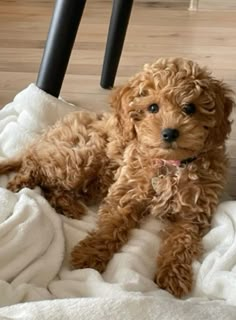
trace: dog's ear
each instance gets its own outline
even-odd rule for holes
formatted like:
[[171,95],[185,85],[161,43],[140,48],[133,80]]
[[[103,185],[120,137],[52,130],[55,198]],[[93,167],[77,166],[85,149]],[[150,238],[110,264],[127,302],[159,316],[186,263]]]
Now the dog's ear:
[[213,134],[213,138],[215,145],[223,145],[231,130],[231,125],[232,121],[230,121],[230,117],[232,110],[235,105],[233,98],[232,99],[233,94],[232,90],[230,90],[226,84],[221,81],[215,80],[213,82],[213,89],[215,93],[215,97],[216,117],[217,123],[212,134]]
[[121,131],[122,135],[127,139],[132,139],[135,135],[134,123],[131,115],[132,113],[132,109],[131,105],[133,100],[135,96],[134,88],[132,88],[128,83],[127,85],[121,86],[114,89],[113,89],[110,100],[110,104],[116,117],[118,126]]

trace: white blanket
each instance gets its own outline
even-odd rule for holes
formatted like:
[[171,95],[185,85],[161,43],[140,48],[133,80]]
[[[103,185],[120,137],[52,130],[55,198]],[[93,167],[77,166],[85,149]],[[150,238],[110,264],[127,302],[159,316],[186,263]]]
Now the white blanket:
[[[24,189],[15,194],[5,189],[8,177],[3,175],[0,179],[0,305],[0,319],[40,319],[44,318],[63,319],[100,319],[104,320],[113,319],[191,319],[236,319],[236,264],[236,202],[232,201],[225,202],[220,205],[214,218],[212,230],[203,238],[205,253],[201,261],[194,262],[195,282],[193,293],[183,301],[177,300],[166,292],[159,289],[152,280],[155,272],[157,254],[160,241],[158,237],[159,223],[152,218],[148,218],[141,228],[133,230],[129,242],[112,259],[103,275],[91,269],[69,271],[68,256],[72,248],[77,242],[85,237],[87,232],[95,226],[96,214],[92,209],[81,221],[72,220],[57,214],[40,194],[39,188],[34,190]],[[42,129],[53,123],[68,112],[79,110],[76,107],[48,95],[32,85],[17,95],[13,102],[0,111],[0,158],[5,158],[18,152],[20,148],[38,135]],[[15,305],[19,303],[40,300],[46,301]],[[57,298],[64,300],[53,300]]]

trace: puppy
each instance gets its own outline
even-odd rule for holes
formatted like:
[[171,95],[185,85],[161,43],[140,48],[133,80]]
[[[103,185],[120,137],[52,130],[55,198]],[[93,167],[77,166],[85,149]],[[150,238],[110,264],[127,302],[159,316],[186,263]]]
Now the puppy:
[[157,261],[156,283],[177,297],[187,294],[192,288],[192,263],[202,252],[201,239],[210,226],[212,217],[225,184],[226,171],[228,163],[225,151],[225,141],[230,131],[229,117],[233,106],[231,92],[225,84],[213,78],[205,68],[201,68],[194,62],[179,58],[158,59],[153,65],[144,65],[144,70],[137,74],[125,85],[114,90],[111,100],[112,113],[97,115],[93,113],[77,112],[68,115],[46,131],[40,138],[28,147],[18,156],[0,163],[0,174],[15,170],[16,174],[8,185],[9,190],[16,191],[22,188],[40,186],[46,198],[58,212],[73,218],[80,218],[85,211],[84,203],[102,200],[100,207],[97,228],[74,248],[71,257],[72,268],[94,268],[102,273],[111,258],[128,240],[130,230],[139,226],[144,216],[151,215],[161,220],[164,226],[162,234],[163,239]]

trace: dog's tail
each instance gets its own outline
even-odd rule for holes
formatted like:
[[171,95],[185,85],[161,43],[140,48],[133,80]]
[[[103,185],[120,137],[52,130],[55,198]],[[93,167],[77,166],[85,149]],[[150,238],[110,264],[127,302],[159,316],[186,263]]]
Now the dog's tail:
[[14,171],[19,171],[19,170],[21,167],[22,163],[22,159],[19,157],[15,157],[17,158],[8,159],[1,161],[0,162],[0,174],[5,174]]

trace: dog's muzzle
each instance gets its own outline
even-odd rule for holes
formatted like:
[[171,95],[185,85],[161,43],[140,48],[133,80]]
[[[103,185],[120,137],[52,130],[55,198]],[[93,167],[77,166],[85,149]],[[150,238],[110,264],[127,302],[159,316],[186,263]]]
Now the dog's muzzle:
[[176,140],[179,136],[179,131],[176,129],[168,128],[164,128],[166,129],[163,129],[161,133],[162,137],[162,139],[166,142],[170,143],[176,141]]

